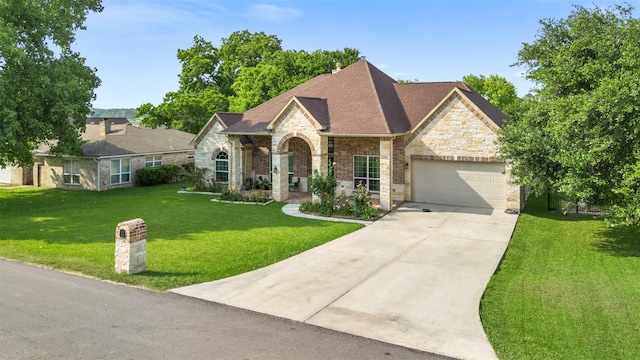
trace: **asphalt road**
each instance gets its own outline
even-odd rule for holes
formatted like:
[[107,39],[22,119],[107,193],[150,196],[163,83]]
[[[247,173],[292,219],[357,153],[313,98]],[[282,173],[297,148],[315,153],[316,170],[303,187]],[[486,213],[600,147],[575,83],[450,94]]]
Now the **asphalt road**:
[[442,357],[305,324],[170,293],[155,292],[40,268],[10,261],[0,260],[0,359],[188,359],[192,360],[203,359],[447,359]]

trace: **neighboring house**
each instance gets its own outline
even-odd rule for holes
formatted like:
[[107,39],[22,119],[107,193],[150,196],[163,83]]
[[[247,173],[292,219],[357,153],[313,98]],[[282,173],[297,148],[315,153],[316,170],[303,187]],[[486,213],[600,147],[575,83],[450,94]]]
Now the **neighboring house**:
[[15,165],[6,165],[4,169],[0,164],[0,184],[27,185],[33,185],[33,169],[29,168],[25,168]]
[[153,129],[133,126],[124,118],[88,118],[85,131],[81,138],[86,142],[83,146],[83,155],[79,157],[50,155],[48,146],[42,145],[35,154],[38,186],[53,186],[63,188],[101,191],[116,188],[131,187],[135,186],[135,173],[139,168],[169,164],[179,165],[194,161],[194,148],[190,143],[194,135],[178,130],[159,128]]
[[213,177],[226,182],[232,187],[239,188],[250,178],[264,177],[272,182],[273,197],[279,201],[286,200],[292,190],[308,191],[310,177],[316,170],[326,175],[329,164],[334,164],[334,174],[339,183],[337,191],[350,194],[358,184],[364,184],[379,201],[381,209],[390,210],[395,202],[408,201],[517,210],[521,208],[520,187],[509,182],[509,169],[499,157],[496,142],[498,129],[508,117],[462,82],[398,83],[364,59],[348,67],[316,77],[244,113],[215,113],[194,139],[196,166],[211,169]]

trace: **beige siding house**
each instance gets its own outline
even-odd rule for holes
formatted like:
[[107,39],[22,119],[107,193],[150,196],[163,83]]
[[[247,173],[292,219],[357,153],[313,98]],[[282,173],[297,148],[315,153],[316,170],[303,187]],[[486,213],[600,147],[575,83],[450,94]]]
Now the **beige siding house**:
[[69,189],[101,191],[135,186],[135,173],[139,168],[169,164],[180,165],[194,161],[194,147],[190,145],[193,135],[182,131],[160,128],[152,129],[133,126],[126,119],[118,118],[88,118],[86,130],[82,137],[86,141],[83,147],[83,155],[79,157],[69,156],[52,156],[47,146],[41,146],[36,153],[37,185],[42,186],[49,186]]
[[388,210],[397,202],[407,201],[516,210],[521,209],[520,188],[509,181],[509,169],[499,156],[496,144],[497,131],[508,117],[462,82],[398,83],[364,59],[348,67],[316,77],[244,113],[216,113],[192,141],[196,148],[196,166],[210,169],[213,178],[224,179],[232,187],[239,188],[249,180],[261,176],[271,182],[274,199],[282,201],[288,199],[290,191],[308,191],[308,180],[315,170],[326,174],[329,164],[334,164],[334,174],[339,183],[338,192],[345,191],[348,195],[359,184],[365,185],[379,201],[381,208]]

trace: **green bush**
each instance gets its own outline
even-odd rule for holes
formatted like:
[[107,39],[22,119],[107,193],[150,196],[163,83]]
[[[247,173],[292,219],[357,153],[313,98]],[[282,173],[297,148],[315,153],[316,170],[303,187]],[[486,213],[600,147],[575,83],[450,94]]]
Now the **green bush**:
[[219,198],[220,200],[229,201],[246,201],[249,199],[245,197],[241,194],[241,193],[234,189],[227,188],[223,188],[221,192],[221,194]]
[[186,188],[188,186],[192,186],[198,191],[205,191],[207,183],[204,176],[208,170],[207,168],[198,168],[193,165],[188,164],[183,166],[184,170],[180,177],[180,180]]
[[268,201],[269,200],[269,196],[268,192],[266,192],[260,190],[258,191],[252,192],[249,198],[250,202],[264,203]]
[[166,184],[171,183],[175,181],[180,171],[180,167],[176,165],[170,164],[153,167],[147,167],[136,170],[136,184],[139,186],[153,186]]

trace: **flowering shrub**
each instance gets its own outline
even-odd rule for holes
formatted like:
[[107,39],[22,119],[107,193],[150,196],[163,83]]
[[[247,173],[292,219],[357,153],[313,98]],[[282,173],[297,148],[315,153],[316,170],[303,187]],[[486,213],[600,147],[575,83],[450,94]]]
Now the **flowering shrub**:
[[342,191],[340,195],[335,199],[334,206],[333,205],[334,214],[345,216],[351,215],[351,211],[352,207],[349,197],[346,195],[344,191]]
[[269,193],[261,190],[259,190],[250,194],[249,201],[251,202],[264,203],[268,201],[269,199]]
[[235,189],[229,188],[223,188],[221,192],[220,199],[220,200],[231,201],[247,201],[247,199],[239,192]]
[[358,216],[365,211],[371,207],[371,196],[369,191],[366,186],[363,185],[360,181],[352,194],[352,198],[354,205],[352,210],[356,216]]
[[334,215],[358,217],[365,220],[372,220],[376,218],[378,214],[376,209],[372,207],[370,191],[360,182],[349,198],[343,191],[337,198],[335,194],[337,186],[337,182],[333,175],[333,166],[329,168],[327,176],[322,176],[322,174],[316,171],[310,181],[310,188],[313,194],[320,198],[320,203],[306,202],[301,205],[300,210],[306,212],[317,213],[326,216],[330,216]]
[[331,207],[333,207],[333,203],[335,199],[335,191],[337,187],[337,182],[333,174],[333,166],[335,166],[335,162],[329,169],[327,174],[328,175],[324,176],[316,170],[311,178],[310,184],[310,188],[313,194],[320,198],[320,203],[323,204],[331,203]]

